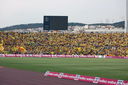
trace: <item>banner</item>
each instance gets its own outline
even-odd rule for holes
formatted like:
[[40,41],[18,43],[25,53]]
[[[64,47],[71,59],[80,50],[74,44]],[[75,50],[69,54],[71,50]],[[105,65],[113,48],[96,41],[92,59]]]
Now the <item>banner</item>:
[[87,76],[75,74],[62,73],[54,72],[46,71],[48,72],[45,72],[44,76],[56,77],[64,79],[76,80],[83,81],[87,82],[100,84],[109,85],[128,85],[128,81],[124,80],[117,80],[104,78],[96,77]]
[[5,57],[16,57],[15,54],[5,54]]
[[40,57],[44,58],[42,57],[51,58],[106,58],[119,59],[128,59],[128,55],[127,57],[117,56],[112,56],[98,55],[52,55],[48,54],[50,55],[46,54],[48,55],[42,54],[0,54],[0,57]]
[[5,55],[4,54],[0,54],[0,57],[5,57]]
[[109,58],[116,59],[128,59],[128,56],[105,56],[105,58]]

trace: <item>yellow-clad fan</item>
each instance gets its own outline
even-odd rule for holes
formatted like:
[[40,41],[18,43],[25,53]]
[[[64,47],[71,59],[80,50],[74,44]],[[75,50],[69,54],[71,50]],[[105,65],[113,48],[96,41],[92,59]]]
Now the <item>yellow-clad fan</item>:
[[4,50],[4,48],[2,44],[0,44],[0,52],[3,52]]
[[23,47],[17,46],[15,47],[14,47],[11,49],[13,53],[22,53],[23,54],[27,52],[25,48]]
[[0,43],[0,53],[4,52],[3,40],[1,40]]

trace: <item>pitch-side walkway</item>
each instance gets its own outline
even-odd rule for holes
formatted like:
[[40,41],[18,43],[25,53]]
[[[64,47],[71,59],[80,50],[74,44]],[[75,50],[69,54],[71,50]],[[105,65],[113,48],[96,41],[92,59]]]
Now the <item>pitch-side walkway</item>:
[[85,82],[70,80],[61,79],[52,77],[44,77],[42,73],[28,71],[20,70],[9,68],[4,67],[0,66],[0,85],[97,85],[99,84],[94,84]]

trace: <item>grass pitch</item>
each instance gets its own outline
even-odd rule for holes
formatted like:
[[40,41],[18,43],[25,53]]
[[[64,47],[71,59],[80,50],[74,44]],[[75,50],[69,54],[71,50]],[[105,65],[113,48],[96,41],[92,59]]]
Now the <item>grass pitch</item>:
[[106,78],[115,79],[128,80],[128,60],[126,59],[104,59],[88,58],[0,58],[0,66],[4,66],[6,67],[19,69],[26,70],[34,71],[39,72],[46,72],[47,70],[57,72],[62,72],[66,73],[77,74],[89,76],[93,76]]

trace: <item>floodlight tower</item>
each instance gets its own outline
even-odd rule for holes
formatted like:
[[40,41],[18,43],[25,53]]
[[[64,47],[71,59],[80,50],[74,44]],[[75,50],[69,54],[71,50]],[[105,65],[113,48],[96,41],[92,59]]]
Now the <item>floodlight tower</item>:
[[128,33],[128,0],[126,0],[126,13],[125,26],[125,32]]

